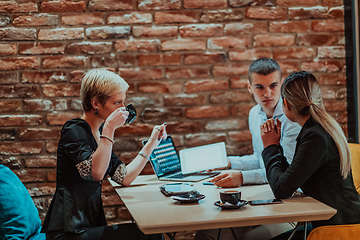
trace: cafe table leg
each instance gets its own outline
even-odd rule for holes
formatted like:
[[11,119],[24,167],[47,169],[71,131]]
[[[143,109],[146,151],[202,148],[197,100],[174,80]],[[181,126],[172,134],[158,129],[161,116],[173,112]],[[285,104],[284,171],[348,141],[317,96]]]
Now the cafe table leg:
[[235,232],[233,228],[230,228],[234,238],[234,240],[238,239],[237,238]]
[[304,240],[308,239],[307,238],[307,222],[305,222],[304,227]]
[[297,230],[300,225],[300,222],[297,222],[296,226],[293,230],[291,234],[288,239],[289,240],[291,240],[293,236]]
[[221,234],[221,228],[219,228],[218,236],[217,240],[220,240]]
[[296,232],[299,226],[303,225],[304,224],[304,240],[306,240],[307,234],[307,223],[306,221],[303,223],[299,222],[297,222],[296,226],[293,230],[291,234],[288,239],[289,240],[291,240],[294,235]]
[[177,233],[174,233],[174,235],[169,234],[171,233],[166,233],[168,237],[172,240],[175,240],[175,234]]

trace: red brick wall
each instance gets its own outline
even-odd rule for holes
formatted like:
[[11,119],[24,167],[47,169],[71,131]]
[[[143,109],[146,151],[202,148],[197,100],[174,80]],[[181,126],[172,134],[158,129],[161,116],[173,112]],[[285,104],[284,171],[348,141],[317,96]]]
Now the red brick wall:
[[[141,140],[149,136],[153,124],[168,121],[168,131],[175,139],[178,147],[188,147],[222,141],[226,142],[229,156],[251,153],[251,136],[248,130],[247,118],[249,109],[255,104],[246,88],[248,65],[259,57],[275,58],[280,64],[285,76],[294,71],[305,70],[313,72],[321,83],[327,109],[345,128],[347,124],[343,2],[339,0],[136,0],[43,0],[2,0],[0,7],[0,162],[10,167],[28,188],[43,219],[55,188],[56,149],[62,124],[68,119],[81,116],[81,105],[79,99],[80,81],[84,71],[91,68],[106,67],[120,74],[130,85],[128,101],[133,103],[138,110],[139,118],[134,124],[117,129],[114,149],[123,161],[129,162],[141,148]],[[117,222],[130,217],[110,185],[105,185],[104,190],[104,203],[109,222]],[[147,166],[145,173],[151,172],[151,168]]]

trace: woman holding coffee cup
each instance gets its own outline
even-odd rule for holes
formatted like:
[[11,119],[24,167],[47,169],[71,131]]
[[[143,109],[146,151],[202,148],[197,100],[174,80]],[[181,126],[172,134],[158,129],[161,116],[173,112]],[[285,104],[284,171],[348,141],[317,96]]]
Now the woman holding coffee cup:
[[283,155],[282,149],[279,143],[282,122],[271,119],[260,126],[264,148],[262,155],[265,165],[269,183],[276,198],[282,199],[289,197],[300,187],[304,193],[336,209],[337,213],[328,220],[311,222],[314,228],[325,225],[360,223],[360,196],[354,186],[351,170],[350,152],[345,135],[339,125],[324,109],[320,88],[316,79],[312,74],[303,71],[294,73],[287,77],[281,88],[281,93],[283,100],[283,110],[288,119],[299,124],[302,128],[297,138],[297,144],[292,163],[289,165]]
[[127,165],[120,161],[112,150],[114,142],[114,131],[125,123],[130,123],[136,116],[136,110],[130,106],[125,108],[126,91],[130,87],[118,74],[102,69],[95,69],[87,72],[82,81],[80,93],[84,113],[82,117],[67,121],[62,128],[57,154],[57,181],[56,190],[41,231],[45,232],[47,240],[58,239],[64,240],[69,239],[73,240],[124,239],[162,239],[162,235],[144,235],[134,223],[107,226],[101,198],[101,189],[103,180],[109,175],[116,182],[127,187],[139,174],[149,159],[149,156],[162,139],[166,139],[166,124],[155,126],[148,141],[132,162]]

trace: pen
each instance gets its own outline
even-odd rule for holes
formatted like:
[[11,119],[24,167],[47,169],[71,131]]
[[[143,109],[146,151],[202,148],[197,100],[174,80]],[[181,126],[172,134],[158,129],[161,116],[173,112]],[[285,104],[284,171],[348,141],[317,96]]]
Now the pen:
[[214,185],[214,183],[210,182],[204,182],[201,184],[206,185]]
[[[167,124],[167,122],[165,122],[160,126],[166,126]],[[158,140],[162,140],[161,139],[164,134],[160,135],[162,136],[159,136]],[[159,127],[157,130],[160,131],[161,131]]]

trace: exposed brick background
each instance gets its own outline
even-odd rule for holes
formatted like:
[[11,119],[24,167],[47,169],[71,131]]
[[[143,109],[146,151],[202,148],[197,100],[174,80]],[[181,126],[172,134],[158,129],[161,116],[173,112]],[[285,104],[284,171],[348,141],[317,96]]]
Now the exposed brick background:
[[[280,64],[285,77],[293,71],[305,70],[314,72],[321,84],[326,108],[346,130],[346,82],[345,71],[344,6],[341,0],[137,0],[1,0],[0,8],[0,162],[13,170],[27,187],[43,220],[55,189],[56,150],[61,127],[66,120],[81,116],[82,112],[79,96],[80,82],[84,72],[92,68],[105,67],[121,75],[130,85],[127,98],[137,109],[139,117],[136,121],[117,130],[114,148],[117,155],[127,164],[141,148],[141,141],[149,136],[153,125],[168,121],[168,131],[174,138],[179,148],[190,147],[222,141],[226,142],[228,155],[248,154],[252,152],[250,135],[247,122],[248,112],[255,103],[246,88],[247,70],[252,61],[260,57],[275,58]],[[107,219],[110,224],[130,220],[130,215],[110,185],[105,183],[103,197]],[[192,232],[179,234],[177,238],[192,239]],[[151,173],[151,167],[147,166],[142,173]]]

